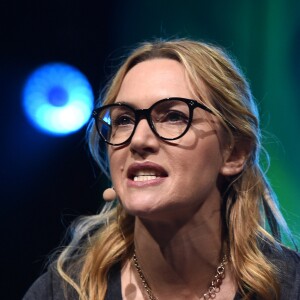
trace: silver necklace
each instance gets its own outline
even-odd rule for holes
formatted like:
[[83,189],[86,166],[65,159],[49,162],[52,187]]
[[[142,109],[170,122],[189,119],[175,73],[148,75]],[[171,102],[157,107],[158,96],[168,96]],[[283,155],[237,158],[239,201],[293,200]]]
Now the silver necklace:
[[[215,298],[217,293],[220,291],[220,287],[225,277],[225,266],[228,262],[226,254],[223,257],[221,262],[219,266],[217,267],[216,274],[213,279],[206,293],[200,298],[199,299],[203,298],[205,300],[213,299]],[[152,300],[159,300],[153,293],[147,281],[139,264],[136,254],[135,250],[134,249],[133,258],[133,263],[139,276],[142,283],[143,287],[146,292],[149,299]]]

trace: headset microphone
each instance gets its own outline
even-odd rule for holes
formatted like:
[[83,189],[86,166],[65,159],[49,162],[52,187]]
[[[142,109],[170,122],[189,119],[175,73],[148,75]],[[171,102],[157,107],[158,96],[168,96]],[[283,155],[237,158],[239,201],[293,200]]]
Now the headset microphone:
[[108,202],[112,201],[116,199],[117,195],[114,189],[112,188],[106,188],[108,189],[104,190],[103,195],[103,199]]

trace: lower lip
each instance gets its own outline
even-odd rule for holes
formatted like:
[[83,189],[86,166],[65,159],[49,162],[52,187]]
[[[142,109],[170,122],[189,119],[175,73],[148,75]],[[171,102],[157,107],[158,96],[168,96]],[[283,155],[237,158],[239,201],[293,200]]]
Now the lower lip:
[[127,181],[128,186],[131,187],[148,187],[155,186],[160,184],[164,181],[165,181],[167,177],[157,177],[157,178],[149,180],[141,181],[136,181],[129,179]]

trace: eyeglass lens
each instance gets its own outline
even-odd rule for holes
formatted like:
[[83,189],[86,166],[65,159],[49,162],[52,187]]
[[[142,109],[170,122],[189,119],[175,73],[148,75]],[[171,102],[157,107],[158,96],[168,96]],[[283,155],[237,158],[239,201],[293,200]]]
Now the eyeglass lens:
[[[157,135],[164,139],[175,139],[181,136],[186,131],[190,121],[190,108],[186,102],[176,99],[159,101],[147,110],[143,110],[143,114],[151,116],[147,118],[150,126]],[[106,141],[112,144],[121,144],[127,141],[131,136],[135,128],[139,118],[139,110],[135,110],[127,105],[113,105],[102,109],[98,117],[97,125],[99,132]]]

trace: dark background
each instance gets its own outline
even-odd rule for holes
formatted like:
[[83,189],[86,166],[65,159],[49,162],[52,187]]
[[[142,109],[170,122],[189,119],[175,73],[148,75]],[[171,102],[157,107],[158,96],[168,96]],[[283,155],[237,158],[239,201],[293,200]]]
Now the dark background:
[[272,134],[266,135],[265,144],[271,155],[272,163],[269,175],[281,202],[289,223],[296,233],[300,231],[297,215],[299,211],[299,194],[298,187],[300,175],[299,140],[299,95],[300,61],[298,56],[300,48],[300,13],[298,1],[180,1],[79,1],[75,0],[21,1],[2,1],[0,9],[0,29],[1,135],[1,211],[1,299],[20,299],[31,284],[42,272],[49,256],[60,243],[67,227],[76,216],[96,213],[102,205],[101,194],[108,181],[102,176],[89,157],[85,141],[85,128],[70,136],[56,137],[43,134],[31,126],[23,114],[21,102],[22,89],[28,75],[40,65],[55,61],[65,62],[78,68],[88,77],[96,98],[113,71],[120,62],[120,57],[138,42],[154,38],[187,37],[204,40],[222,45],[238,59],[250,82],[261,111],[263,128]]

